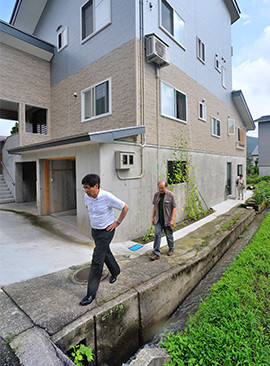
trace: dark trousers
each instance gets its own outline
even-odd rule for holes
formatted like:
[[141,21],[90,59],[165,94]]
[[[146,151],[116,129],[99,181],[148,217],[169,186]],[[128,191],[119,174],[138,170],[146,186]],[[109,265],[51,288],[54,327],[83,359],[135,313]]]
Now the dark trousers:
[[103,270],[104,262],[108,268],[112,276],[117,276],[120,272],[120,268],[115,259],[109,247],[114,235],[115,230],[111,231],[101,230],[92,229],[92,235],[96,245],[93,254],[92,261],[89,274],[87,296],[92,295],[94,298],[98,289]]

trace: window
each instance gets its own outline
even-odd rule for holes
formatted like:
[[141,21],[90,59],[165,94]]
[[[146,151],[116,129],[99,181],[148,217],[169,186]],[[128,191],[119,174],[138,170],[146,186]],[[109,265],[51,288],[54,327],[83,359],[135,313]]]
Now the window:
[[203,102],[199,102],[198,105],[198,118],[204,121],[206,121],[206,106]]
[[205,45],[197,36],[197,57],[201,62],[205,63]]
[[214,63],[215,68],[219,73],[220,71],[220,63],[218,58],[218,54],[215,54],[215,58]]
[[62,51],[66,46],[67,48],[68,43],[67,36],[67,27],[64,28],[64,29],[60,31],[57,35],[57,46],[58,52]]
[[91,119],[102,116],[107,115],[111,113],[111,88],[110,83],[111,85],[110,79],[109,79],[99,84],[97,84],[82,91],[82,121],[90,120]]
[[161,83],[161,114],[164,116],[173,118],[182,121],[187,122],[187,104],[186,99],[187,99],[186,95],[177,90],[162,82]]
[[26,105],[25,108],[25,132],[27,133],[40,134],[46,135],[47,133],[47,109],[45,109],[28,105]]
[[111,0],[88,0],[81,8],[81,36],[83,42],[111,23]]
[[185,23],[183,20],[177,13],[165,0],[161,0],[161,27],[173,37],[180,45],[184,46],[185,42],[184,38],[185,36]]
[[224,66],[222,66],[221,71],[221,82],[223,87],[226,88],[226,68],[225,70]]
[[235,120],[233,119],[228,118],[228,135],[234,135],[235,133]]
[[187,165],[186,161],[183,161],[178,160],[174,161],[168,161],[167,166],[167,178],[168,184],[176,184],[181,183],[186,181],[187,173]]
[[212,117],[212,135],[218,137],[222,136],[221,135],[220,126],[220,120],[216,119],[217,118]]
[[237,165],[237,174],[239,177],[240,174],[243,175],[243,169],[242,165],[238,164],[240,165]]
[[246,131],[243,129],[238,127],[237,136],[237,138],[238,146],[243,148],[245,146],[246,140]]

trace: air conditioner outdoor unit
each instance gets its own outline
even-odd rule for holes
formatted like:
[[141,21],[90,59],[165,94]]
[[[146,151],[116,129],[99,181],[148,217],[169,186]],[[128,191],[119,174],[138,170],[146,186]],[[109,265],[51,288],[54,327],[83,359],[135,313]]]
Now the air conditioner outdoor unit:
[[152,62],[156,63],[161,66],[166,66],[170,64],[170,57],[168,49],[168,45],[167,45],[159,38],[155,35],[151,34],[146,36],[146,54],[147,62]]

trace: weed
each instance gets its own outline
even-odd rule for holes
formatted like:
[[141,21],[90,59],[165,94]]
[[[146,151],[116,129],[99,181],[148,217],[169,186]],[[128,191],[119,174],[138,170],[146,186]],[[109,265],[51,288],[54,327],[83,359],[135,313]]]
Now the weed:
[[76,366],[83,366],[84,364],[85,359],[89,362],[94,360],[93,352],[92,352],[91,348],[84,345],[84,344],[80,344],[76,346],[72,345],[67,349],[70,350],[71,350],[72,361],[74,362]]

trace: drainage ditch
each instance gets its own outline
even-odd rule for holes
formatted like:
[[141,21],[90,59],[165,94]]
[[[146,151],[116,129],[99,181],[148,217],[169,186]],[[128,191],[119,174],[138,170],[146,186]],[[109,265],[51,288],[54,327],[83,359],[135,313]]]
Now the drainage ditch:
[[122,364],[122,366],[128,366],[134,360],[136,360],[137,355],[142,349],[149,348],[156,348],[163,341],[166,334],[170,332],[179,332],[183,331],[189,316],[195,314],[197,311],[201,302],[208,296],[212,285],[219,281],[228,267],[230,266],[236,257],[246,246],[258,229],[266,215],[270,210],[270,208],[266,208],[262,213],[256,215],[254,220],[245,231],[238,238],[202,280],[198,284],[180,305],[171,317],[159,330],[151,341],[139,349],[127,362]]

